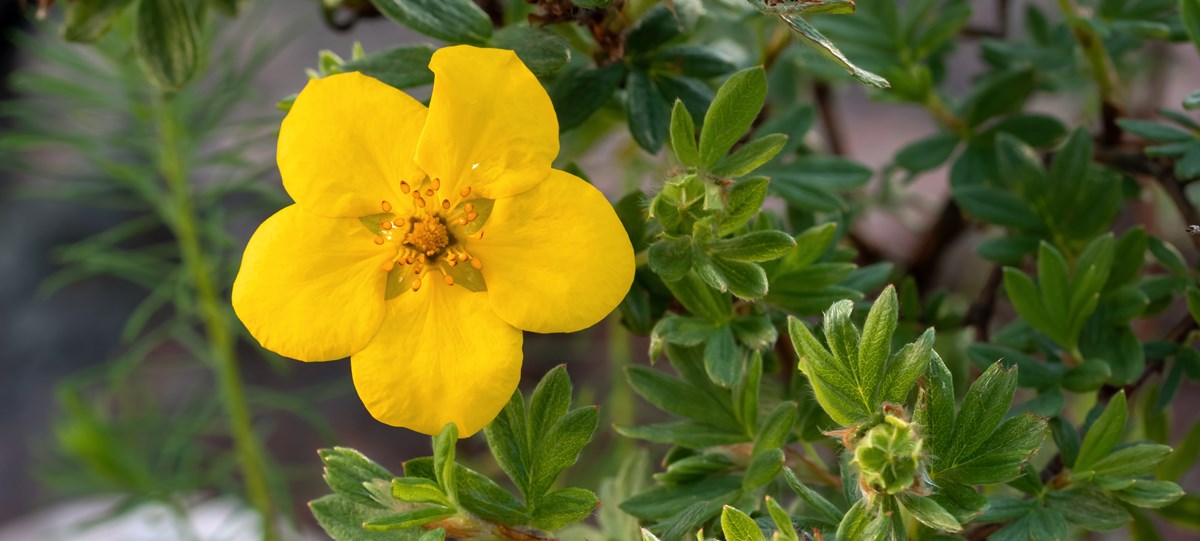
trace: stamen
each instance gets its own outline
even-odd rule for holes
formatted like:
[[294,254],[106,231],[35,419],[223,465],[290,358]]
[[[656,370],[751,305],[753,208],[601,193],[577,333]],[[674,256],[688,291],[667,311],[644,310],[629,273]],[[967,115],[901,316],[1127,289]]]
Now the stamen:
[[466,225],[468,221],[465,217],[461,217],[463,218],[459,218],[457,222],[460,225]]
[[443,209],[448,210],[450,209],[450,203],[448,199],[443,199],[442,203],[441,205]]
[[469,186],[465,186],[460,192],[460,196],[464,198],[468,196],[471,192],[471,187]]
[[384,230],[388,230],[392,229],[393,225],[394,224],[390,221],[386,220],[380,222],[380,228]]
[[[405,182],[401,181],[400,188],[403,194],[407,194],[409,193],[411,189],[409,185]],[[385,209],[386,212],[389,209]]]
[[424,208],[426,205],[426,203],[424,199],[418,196],[415,200],[416,205],[420,208]]
[[440,179],[438,178],[434,178],[431,184],[433,190],[439,190],[440,188]]
[[432,189],[426,189],[425,191],[425,195],[429,197],[433,197],[435,195],[435,191]]
[[471,266],[476,270],[480,270],[483,266],[481,261],[477,258],[472,258],[470,261]]
[[395,262],[391,260],[389,260],[382,265],[382,270],[386,272],[390,272],[395,266]]
[[464,207],[464,211],[468,213],[474,212],[474,207],[473,203],[467,203]]
[[420,275],[416,276],[412,284],[412,291],[416,292],[420,289],[421,285],[421,280],[419,276]]
[[443,279],[447,286],[453,286],[454,284],[454,279],[451,275],[447,274],[443,274],[444,278]]
[[381,207],[384,213],[385,212],[389,212],[392,210],[392,206],[388,201],[384,200],[381,203]]
[[376,245],[380,245],[384,244],[385,240],[384,238],[380,236],[376,236],[373,240],[373,241]]
[[469,222],[473,221],[478,218],[478,213],[474,212],[469,212],[466,217],[467,221]]

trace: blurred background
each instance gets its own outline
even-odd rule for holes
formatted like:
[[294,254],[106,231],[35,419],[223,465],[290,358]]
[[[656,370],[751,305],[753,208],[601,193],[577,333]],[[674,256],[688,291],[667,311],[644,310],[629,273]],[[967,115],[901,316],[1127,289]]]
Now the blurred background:
[[[15,0],[0,0],[0,133],[7,138],[0,148],[0,461],[0,541],[73,537],[62,524],[128,512],[140,523],[171,520],[172,506],[194,506],[196,534],[205,539],[252,539],[242,527],[255,521],[235,501],[210,497],[237,492],[234,457],[222,421],[211,370],[196,361],[196,307],[179,298],[178,267],[171,262],[172,234],[144,212],[156,194],[140,191],[138,163],[154,160],[144,110],[128,106],[129,81],[138,74],[134,60],[65,44],[52,23],[35,21],[36,8]],[[369,51],[428,40],[382,18],[327,20],[316,1],[264,0],[214,35],[214,78],[186,97],[181,115],[192,120],[191,163],[204,198],[197,208],[216,230],[206,239],[233,256],[217,264],[221,278],[233,276],[242,245],[259,221],[287,203],[273,161],[275,131],[283,114],[274,104],[302,88],[322,49],[348,57],[356,41]],[[326,492],[315,450],[337,444],[357,448],[396,472],[403,460],[430,453],[428,437],[374,422],[353,392],[347,362],[304,364],[267,355],[244,339],[236,350],[258,433],[276,464],[270,481],[301,529],[321,539],[303,503]],[[592,486],[609,471],[613,446],[624,445],[607,426],[634,418],[637,407],[623,381],[612,383],[624,364],[646,362],[646,342],[610,320],[574,335],[525,335],[525,383],[535,382],[552,366],[565,362],[582,395],[576,402],[602,404],[602,429],[581,460],[596,467],[575,468],[577,486]],[[844,84],[823,95],[809,95],[822,109],[811,143],[878,169],[888,166],[899,148],[938,129],[922,109],[870,100],[860,85]],[[903,198],[889,197],[877,181],[863,189],[864,214],[855,231],[875,257],[903,264],[927,247],[947,195],[944,169],[919,178]],[[634,185],[648,186],[669,164],[640,152],[624,130],[614,130],[586,154],[563,152],[612,198]],[[1163,47],[1145,87],[1135,88],[1136,117],[1176,103],[1200,86],[1200,59],[1189,46]],[[950,57],[946,89],[952,95],[981,71],[979,40],[1019,28],[1020,2],[978,1],[972,26],[980,39],[967,39]],[[989,267],[972,250],[982,232],[957,236],[941,266],[927,270],[930,287],[942,286],[969,299],[982,287]],[[1196,254],[1177,217],[1162,211],[1163,201],[1146,200],[1141,219],[1195,260]],[[1195,385],[1185,381],[1173,421],[1179,435],[1196,420],[1200,401]],[[161,530],[126,525],[119,530],[98,522],[86,539],[161,539]],[[1076,123],[1084,104],[1038,97],[1033,108]],[[485,454],[482,436],[460,443],[460,454]],[[100,143],[118,141],[124,154],[104,156]],[[495,465],[482,461],[473,464],[486,473],[497,473]],[[1194,473],[1183,488],[1200,488]],[[53,144],[28,144],[51,135]],[[146,512],[145,501],[163,506]]]

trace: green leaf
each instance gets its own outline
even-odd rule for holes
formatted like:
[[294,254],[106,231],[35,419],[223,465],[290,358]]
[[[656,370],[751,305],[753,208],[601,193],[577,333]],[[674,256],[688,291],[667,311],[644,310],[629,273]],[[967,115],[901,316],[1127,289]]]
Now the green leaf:
[[1061,365],[1053,365],[1034,358],[1016,349],[987,343],[974,343],[968,347],[967,352],[970,358],[981,368],[986,368],[995,362],[1002,362],[1007,367],[1018,367],[1018,386],[1037,389],[1045,389],[1058,386],[1062,378],[1062,372]]
[[977,492],[973,487],[948,481],[941,481],[931,498],[954,517],[961,524],[975,520],[988,504],[988,499]]
[[567,414],[571,401],[573,389],[564,365],[558,365],[547,373],[538,384],[531,396],[528,412],[529,425],[529,433],[534,441],[544,441],[550,434],[555,425]]
[[455,507],[446,496],[439,485],[427,479],[416,477],[401,477],[392,480],[392,496],[401,501],[415,503],[434,503],[451,509]]
[[648,262],[651,269],[665,280],[678,280],[684,277],[692,267],[694,247],[692,237],[688,236],[672,238],[668,237],[659,240],[650,246],[648,253]]
[[764,270],[757,264],[731,260],[716,255],[711,260],[713,265],[723,278],[730,292],[741,299],[752,300],[763,297],[768,292],[768,281]]
[[[1187,96],[1183,102],[1183,107],[1188,110],[1194,110],[1200,108],[1200,89]],[[1195,12],[1199,15],[1196,18],[1198,22],[1196,27],[1200,29],[1200,7],[1198,7]],[[1186,0],[1195,4],[1197,0]]]
[[948,369],[935,351],[918,396],[917,409],[914,415],[914,421],[924,432],[927,444],[936,464],[951,462],[950,450],[954,440],[955,410],[955,399],[953,379]]
[[[521,501],[487,477],[461,465],[457,465],[454,476],[457,484],[458,504],[463,508],[482,519],[505,524],[528,524],[529,518]],[[423,478],[431,480],[435,480],[434,462],[432,457],[425,457],[405,461],[404,466],[406,476]],[[497,454],[497,449],[492,447],[493,454]]]
[[1037,230],[1043,227],[1042,220],[1025,201],[1008,191],[982,185],[971,185],[953,187],[953,197],[965,211],[988,223],[1027,230]]
[[726,322],[732,318],[730,300],[728,296],[706,286],[702,279],[694,272],[689,272],[678,281],[664,281],[664,283],[674,296],[689,312],[716,322]]
[[648,52],[673,39],[680,35],[682,30],[675,16],[667,6],[660,4],[649,9],[642,18],[637,21],[627,35],[625,41],[626,51],[633,53],[643,53]]
[[783,467],[784,478],[789,487],[797,494],[804,503],[808,511],[816,514],[816,518],[830,525],[837,525],[841,520],[844,513],[824,497],[800,481],[789,467]]
[[848,373],[849,367],[840,362],[813,336],[804,323],[794,317],[788,316],[788,327],[793,345],[799,357],[799,368],[808,378],[814,394],[822,408],[835,421],[844,426],[851,426],[867,419],[872,415],[871,406],[867,406],[858,394],[857,384]]
[[706,246],[712,255],[733,261],[750,262],[759,262],[777,259],[796,246],[796,241],[788,234],[774,229],[764,231],[756,231],[735,237],[713,241]]
[[544,439],[535,440],[534,459],[531,469],[530,493],[526,497],[536,507],[541,501],[540,497],[548,491],[561,472],[576,463],[582,450],[593,438],[598,422],[598,409],[594,406],[584,406],[570,411],[564,416],[544,435]]
[[1186,291],[1187,304],[1189,312],[1195,322],[1200,323],[1200,289],[1190,285]]
[[744,513],[732,507],[725,505],[721,514],[721,526],[725,536],[728,541],[766,541],[766,538],[754,520]]
[[1120,391],[1112,397],[1102,413],[1092,424],[1085,435],[1075,462],[1075,471],[1084,471],[1092,469],[1096,463],[1109,454],[1121,438],[1123,433],[1127,414],[1127,406],[1124,391]]
[[703,356],[705,369],[710,379],[715,383],[723,387],[732,387],[742,376],[742,359],[740,355],[731,329],[727,326],[722,326],[713,333],[705,344]]
[[945,509],[932,499],[915,495],[909,492],[901,492],[898,497],[902,505],[919,521],[929,527],[941,531],[957,532],[961,531],[962,527],[958,520]]
[[969,388],[957,416],[954,442],[949,455],[956,458],[972,456],[975,450],[979,448],[999,425],[1009,408],[1015,391],[1017,378],[1016,370],[1005,369],[1001,363],[996,363],[987,369]]
[[695,346],[703,344],[719,330],[722,326],[705,319],[696,317],[668,315],[664,317],[656,324],[652,333],[652,337],[659,337],[666,342],[686,346]]
[[739,342],[757,352],[773,348],[778,338],[778,332],[769,315],[761,314],[735,318],[730,325]]
[[713,166],[747,131],[763,106],[767,90],[765,72],[761,66],[740,71],[729,78],[718,90],[705,116],[704,123],[699,142],[700,166],[706,168]]
[[955,134],[942,132],[921,140],[911,143],[900,150],[895,157],[896,163],[913,173],[925,172],[939,167],[947,161],[961,142],[961,138]]
[[881,380],[878,395],[878,401],[899,404],[903,404],[921,375],[927,372],[928,367],[933,355],[933,346],[935,338],[934,329],[929,327],[916,341],[906,345],[893,355],[887,366],[886,372]]
[[508,403],[495,419],[483,428],[486,439],[496,461],[523,494],[530,494],[529,485],[530,473],[528,468],[533,452],[529,447],[528,425],[524,399],[519,390],[513,394]]
[[1173,482],[1167,481],[1136,479],[1127,487],[1113,493],[1119,499],[1134,506],[1144,508],[1160,508],[1173,503],[1183,497],[1183,492],[1180,486]]
[[758,454],[769,449],[780,448],[788,443],[793,428],[798,416],[798,406],[796,402],[787,401],[779,403],[767,417],[761,429],[757,431],[754,442],[753,454]]
[[369,520],[363,523],[363,528],[373,531],[384,531],[397,530],[417,527],[450,517],[455,514],[453,510],[438,506],[410,510]]
[[483,10],[470,0],[370,0],[380,11],[389,18],[422,34],[450,43],[459,44],[485,45],[493,33],[491,20]]
[[742,489],[749,490],[765,485],[773,480],[779,473],[785,461],[783,450],[776,448],[764,450],[753,455],[743,477]]
[[560,131],[566,131],[581,124],[607,102],[625,78],[626,72],[624,64],[619,62],[602,67],[579,69],[562,74],[550,93],[558,120]]
[[428,531],[427,531],[419,537],[417,541],[445,541],[446,537],[446,533],[445,528],[439,527]]
[[1194,136],[1185,131],[1166,124],[1148,120],[1139,120],[1122,118],[1117,120],[1118,125],[1123,129],[1147,140],[1159,142],[1186,142],[1192,140]]
[[1029,277],[1019,270],[1011,267],[1005,267],[1003,271],[1003,281],[1007,295],[1021,317],[1027,321],[1035,328],[1051,335],[1057,335],[1057,327],[1043,305],[1041,293],[1038,288]]
[[433,80],[433,74],[428,65],[435,49],[428,45],[415,45],[411,46],[403,46],[364,55],[360,58],[350,60],[342,64],[339,69],[343,72],[357,71],[377,79],[395,88],[403,89],[430,84]]
[[1083,486],[1077,486],[1066,490],[1052,491],[1046,495],[1046,501],[1051,509],[1059,512],[1070,522],[1091,531],[1107,531],[1116,529],[1128,524],[1132,518],[1126,510],[1114,498],[1095,488]]
[[670,113],[668,104],[646,72],[634,69],[629,75],[626,88],[627,96],[626,110],[631,134],[636,142],[648,152],[655,153],[660,149],[668,134]]
[[741,482],[740,477],[730,476],[707,477],[697,482],[681,485],[659,485],[620,503],[620,508],[629,514],[644,520],[664,519],[673,516],[694,504],[707,501],[723,501],[740,491]]
[[700,449],[708,447],[745,442],[746,438],[744,431],[717,427],[692,421],[677,421],[679,422],[664,423],[636,426],[626,426],[618,425],[614,427],[617,432],[623,436],[658,443],[668,443],[692,449]]
[[458,437],[457,427],[452,423],[448,423],[433,440],[434,459],[434,472],[438,483],[450,498],[452,502],[457,500],[456,491],[457,483],[455,479],[455,448]]
[[509,26],[496,31],[492,43],[497,48],[513,50],[529,70],[537,77],[551,77],[558,73],[570,59],[569,46],[565,38],[544,28],[521,26]]
[[1071,391],[1079,393],[1095,391],[1108,381],[1112,374],[1112,370],[1107,362],[1100,360],[1090,359],[1064,372],[1062,379],[1062,386]]
[[805,43],[815,48],[819,53],[840,65],[849,72],[851,76],[863,83],[876,88],[886,88],[890,86],[887,80],[875,74],[860,68],[849,60],[833,43],[799,14],[780,14],[780,18],[786,23],[799,35],[803,38]]
[[[888,361],[891,356],[891,341],[897,326],[899,308],[895,288],[889,285],[876,300],[868,313],[857,349],[857,355],[848,358],[859,378],[861,387],[869,393],[871,403],[880,395],[878,390],[883,382],[885,372],[888,368]],[[842,332],[836,335],[842,337]]]
[[133,0],[77,0],[67,4],[64,20],[61,30],[62,37],[69,41],[87,43],[94,42],[106,34],[126,7],[131,4]]
[[1068,526],[1062,514],[1052,509],[1040,506],[1034,506],[1025,514],[990,537],[988,541],[1061,541],[1068,538]]
[[729,234],[740,228],[755,215],[759,212],[766,197],[769,180],[763,177],[755,177],[738,181],[729,191],[726,202],[723,216],[719,223],[717,235],[722,236]]
[[990,118],[1019,110],[1034,88],[1035,82],[1034,71],[1030,69],[1021,69],[1011,71],[994,73],[978,82],[966,99],[962,107],[962,117],[970,127],[978,126]]
[[557,530],[570,524],[584,520],[598,507],[599,501],[596,495],[590,491],[580,488],[568,488],[550,492],[540,499],[532,512],[532,525],[537,528],[547,530]]
[[681,100],[676,99],[671,113],[670,128],[670,136],[672,148],[676,157],[680,163],[686,166],[695,166],[699,164],[699,153],[697,145],[694,121]]
[[659,371],[643,366],[632,366],[626,369],[627,380],[637,394],[658,408],[701,423],[725,427],[740,428],[740,423],[728,412],[713,409],[708,399],[700,390],[688,382],[673,378]]
[[200,61],[199,34],[197,23],[185,0],[156,0],[138,2],[134,46],[143,69],[155,85],[164,90],[171,91],[178,90],[194,77]]
[[1120,479],[1138,477],[1150,473],[1171,454],[1172,450],[1169,446],[1159,444],[1141,443],[1122,448],[1114,451],[1096,462],[1089,468],[1097,478],[1107,477]]
[[749,365],[732,389],[732,403],[735,416],[743,427],[747,435],[754,436],[758,426],[758,405],[762,374],[762,354],[756,351],[751,357]]
[[774,524],[776,528],[776,533],[772,541],[800,541],[799,535],[787,511],[782,508],[770,495],[765,497],[765,504]]
[[735,178],[747,175],[772,159],[781,151],[788,140],[788,136],[781,134],[768,134],[747,143],[728,156],[720,159],[712,168],[712,174],[723,177]]
[[389,511],[360,506],[339,495],[331,494],[310,502],[308,506],[318,523],[330,537],[338,541],[416,541],[420,532],[406,531],[369,531],[363,528],[363,523],[387,514]]
[[868,536],[866,531],[873,518],[865,511],[866,499],[860,499],[855,502],[847,513],[842,518],[837,527],[836,534],[836,539],[884,539],[880,536]]
[[703,79],[724,75],[736,70],[736,63],[721,51],[707,47],[688,44],[680,44],[662,47],[653,57],[653,62],[660,67],[685,76]]
[[[968,485],[1001,483],[1011,481],[1021,476],[1021,468],[1038,448],[1043,440],[1046,424],[1044,419],[1027,413],[1007,419],[995,429],[970,456],[957,456],[953,465],[949,467],[939,464],[939,471],[935,472],[935,478],[944,478]],[[971,425],[960,424],[958,428],[969,429]]]

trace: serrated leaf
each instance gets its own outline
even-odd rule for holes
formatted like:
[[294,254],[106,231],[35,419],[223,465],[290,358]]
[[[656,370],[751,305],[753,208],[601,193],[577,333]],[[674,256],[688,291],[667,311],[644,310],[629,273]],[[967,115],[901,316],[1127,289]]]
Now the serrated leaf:
[[325,467],[324,478],[330,488],[353,503],[381,509],[384,505],[377,501],[372,493],[364,487],[365,483],[388,481],[394,477],[389,471],[356,450],[342,447],[330,448],[317,451]]
[[970,457],[997,428],[1010,407],[1016,386],[1016,371],[1005,369],[999,362],[987,369],[969,388],[957,416],[954,443],[948,455],[957,459]]
[[524,398],[518,389],[513,394],[508,403],[493,421],[484,427],[484,433],[490,449],[498,464],[523,494],[528,494],[530,473],[527,468],[532,456],[532,450],[527,446],[530,439],[528,435],[528,426]]
[[872,412],[858,396],[856,384],[847,373],[847,368],[840,362],[813,336],[804,323],[797,319],[789,316],[788,327],[793,345],[799,356],[799,368],[808,377],[815,396],[822,408],[835,421],[844,426],[852,426],[870,417]]
[[564,416],[546,433],[544,439],[535,443],[535,455],[530,483],[530,492],[527,497],[535,506],[541,503],[541,495],[546,493],[562,471],[576,463],[582,450],[593,438],[598,421],[598,409],[593,406],[584,406],[571,411]]
[[877,396],[879,401],[897,404],[902,404],[909,395],[920,376],[927,372],[929,364],[933,354],[933,345],[935,337],[933,328],[929,328],[915,341],[904,346],[891,357],[881,381]]
[[[877,391],[881,384],[891,356],[891,340],[897,326],[899,305],[894,287],[889,285],[874,302],[868,314],[857,349],[857,355],[851,356],[849,350],[844,354],[858,376],[861,386],[869,395],[871,403],[881,394]],[[844,334],[851,330],[845,329],[835,334],[839,343],[843,343],[848,339],[855,338]]]
[[700,167],[707,168],[713,166],[747,131],[760,111],[764,102],[766,93],[766,82],[765,71],[760,67],[754,67],[735,73],[719,88],[705,116],[699,143]]
[[547,373],[538,384],[531,396],[528,412],[528,419],[529,433],[534,441],[544,441],[555,426],[567,413],[571,402],[573,388],[564,365],[558,365]]
[[[458,503],[462,508],[483,519],[504,524],[527,524],[530,520],[521,501],[487,477],[461,465],[456,465],[455,477],[457,485]],[[424,457],[404,462],[405,476],[422,478],[435,480],[433,457]]]
[[360,506],[339,495],[331,494],[310,502],[308,506],[317,522],[330,537],[338,541],[415,541],[420,533],[409,530],[401,531],[369,531],[363,528],[363,523],[389,513],[389,511]]
[[[934,477],[949,479],[967,485],[1000,483],[1010,481],[1020,476],[1022,465],[1026,463],[1038,448],[1044,438],[1046,424],[1044,420],[1031,414],[1024,414],[1007,419],[995,429],[971,456],[957,456],[951,467],[940,466]],[[971,425],[962,424],[963,428],[970,429]]]

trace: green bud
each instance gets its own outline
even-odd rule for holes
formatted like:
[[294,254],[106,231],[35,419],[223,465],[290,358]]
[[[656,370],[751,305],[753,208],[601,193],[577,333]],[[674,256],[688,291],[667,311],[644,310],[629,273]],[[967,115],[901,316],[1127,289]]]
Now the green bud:
[[870,429],[856,444],[853,463],[860,468],[860,480],[865,490],[895,494],[912,486],[915,482],[920,464],[919,460],[922,443],[913,426],[909,422],[892,415],[887,415],[883,422]]

